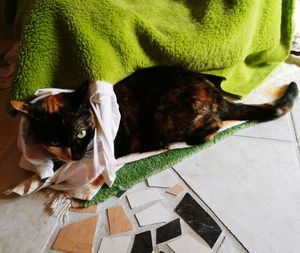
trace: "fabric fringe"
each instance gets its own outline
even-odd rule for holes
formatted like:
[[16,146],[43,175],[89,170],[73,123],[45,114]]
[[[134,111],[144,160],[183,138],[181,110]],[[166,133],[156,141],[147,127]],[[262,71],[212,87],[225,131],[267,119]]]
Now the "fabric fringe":
[[65,223],[69,221],[69,211],[72,206],[72,198],[66,194],[64,193],[60,193],[50,192],[49,195],[49,199],[46,203],[47,206],[52,216],[56,218],[63,223]]

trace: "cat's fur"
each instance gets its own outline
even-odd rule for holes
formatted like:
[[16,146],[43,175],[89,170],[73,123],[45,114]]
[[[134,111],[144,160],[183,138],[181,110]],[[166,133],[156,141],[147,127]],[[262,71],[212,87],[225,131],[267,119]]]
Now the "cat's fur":
[[[26,114],[30,122],[32,134],[51,154],[63,161],[76,160],[80,160],[84,155],[90,142],[94,138],[95,120],[94,114],[89,101],[88,82],[85,82],[81,87],[74,92],[70,93],[60,93],[56,95],[52,95],[42,99],[33,104],[29,104],[19,101],[11,101],[12,106],[16,109]],[[85,135],[83,138],[79,138],[82,131],[85,131]]]
[[[225,99],[216,87],[220,84],[221,78],[189,71],[179,67],[166,67],[161,66],[138,70],[130,76],[114,85],[114,89],[118,102],[121,115],[121,121],[115,142],[115,156],[120,157],[131,153],[148,151],[163,148],[174,142],[185,142],[189,144],[199,144],[212,139],[221,126],[223,120],[250,120],[265,121],[274,119],[283,115],[291,109],[294,102],[298,95],[298,88],[295,83],[291,83],[282,97],[271,104],[249,105],[233,103]],[[67,153],[64,160],[78,160],[82,158],[93,136],[95,124],[94,115],[88,100],[89,95],[86,83],[73,93],[66,93],[47,98],[35,104],[28,104],[17,101],[11,101],[14,108],[27,114],[36,138],[44,144],[49,151],[63,160],[59,152],[54,152],[50,149],[59,150],[63,153]],[[83,130],[89,133],[83,138],[79,140],[78,135]]]

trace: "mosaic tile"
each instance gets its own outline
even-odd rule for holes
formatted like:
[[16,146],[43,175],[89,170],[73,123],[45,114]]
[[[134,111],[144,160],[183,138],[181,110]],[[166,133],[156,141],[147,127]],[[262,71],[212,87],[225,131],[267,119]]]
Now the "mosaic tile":
[[180,220],[179,218],[176,219],[156,229],[156,244],[158,244],[169,240],[181,235],[182,233],[181,229]]
[[162,198],[156,189],[147,189],[149,190],[145,190],[137,192],[131,193],[126,196],[128,201],[131,208],[135,208],[142,205],[162,199]]
[[57,250],[72,253],[92,253],[93,240],[95,232],[97,222],[98,218],[98,215],[96,215],[75,223],[66,226],[61,229],[58,234],[51,248],[53,250]]
[[175,209],[175,212],[179,214],[184,221],[199,235],[207,242],[210,247],[213,247],[218,238],[222,231],[218,224],[213,220],[210,216],[192,197],[189,193],[186,193],[181,201]]
[[134,241],[133,246],[130,252],[133,253],[152,253],[153,249],[152,242],[152,238],[151,233],[150,231],[146,231],[139,234],[136,234],[135,237]]
[[72,212],[87,213],[96,213],[97,211],[97,205],[92,205],[92,206],[85,208],[82,207],[70,208],[71,213]]
[[103,238],[98,253],[126,253],[130,242],[131,238],[130,236],[125,236],[121,237],[113,237]]
[[156,187],[167,188],[174,186],[177,182],[177,180],[174,176],[170,171],[171,170],[166,170],[161,172],[147,178],[147,180],[148,186],[152,187]]
[[159,202],[158,203],[140,212],[135,214],[136,217],[140,226],[145,226],[149,225],[163,222],[167,222],[170,219],[171,215],[169,211]]
[[124,193],[128,190],[121,190],[117,193],[116,194],[115,196],[118,198],[119,198],[124,195]]
[[166,192],[175,196],[179,195],[180,193],[184,191],[184,189],[181,185],[177,184],[172,187],[166,190]]
[[122,206],[114,206],[116,207],[109,208],[107,209],[107,213],[109,228],[109,234],[111,235],[115,234],[129,231],[133,229],[133,226],[126,214]]
[[193,238],[188,235],[185,235],[167,244],[175,253],[213,253],[213,251],[207,246],[199,242]]

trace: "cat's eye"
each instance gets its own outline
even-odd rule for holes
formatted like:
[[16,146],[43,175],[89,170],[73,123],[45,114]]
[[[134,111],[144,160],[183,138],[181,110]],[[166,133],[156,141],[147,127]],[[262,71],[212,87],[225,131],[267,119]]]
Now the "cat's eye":
[[59,145],[59,141],[51,141],[50,144],[50,146],[58,146]]
[[86,135],[86,130],[82,130],[77,136],[77,138],[81,139],[85,137]]

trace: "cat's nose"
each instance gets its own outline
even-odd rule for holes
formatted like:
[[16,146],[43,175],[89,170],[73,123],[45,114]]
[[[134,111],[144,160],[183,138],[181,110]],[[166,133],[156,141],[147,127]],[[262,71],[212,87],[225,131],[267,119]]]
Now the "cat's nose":
[[81,160],[83,156],[77,153],[73,154],[72,152],[72,160],[75,161]]
[[79,151],[77,147],[72,147],[71,145],[71,158],[73,161],[77,161],[82,159],[84,155],[85,154],[81,154],[83,153]]

